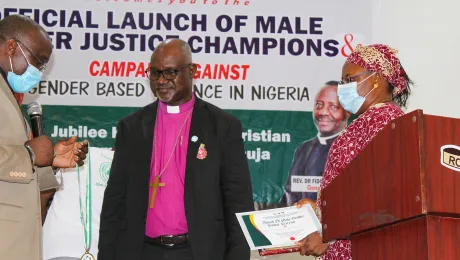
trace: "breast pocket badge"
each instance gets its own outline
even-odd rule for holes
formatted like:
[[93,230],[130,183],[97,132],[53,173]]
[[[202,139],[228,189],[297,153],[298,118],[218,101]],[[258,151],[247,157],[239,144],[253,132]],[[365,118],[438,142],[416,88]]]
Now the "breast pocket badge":
[[205,148],[205,144],[200,144],[200,146],[198,150],[197,157],[198,159],[202,160],[206,158],[207,154],[207,150]]

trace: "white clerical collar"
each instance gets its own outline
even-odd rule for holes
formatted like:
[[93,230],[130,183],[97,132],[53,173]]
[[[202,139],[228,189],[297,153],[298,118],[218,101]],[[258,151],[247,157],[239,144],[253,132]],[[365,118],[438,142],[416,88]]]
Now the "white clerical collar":
[[318,131],[317,137],[319,140],[320,144],[325,145],[327,145],[327,142],[326,141],[330,139],[334,138],[340,135],[344,130],[341,131],[333,135],[325,137],[320,136],[320,134]]
[[167,105],[166,107],[167,109],[167,113],[172,114],[176,114],[180,113],[180,106],[171,106]]

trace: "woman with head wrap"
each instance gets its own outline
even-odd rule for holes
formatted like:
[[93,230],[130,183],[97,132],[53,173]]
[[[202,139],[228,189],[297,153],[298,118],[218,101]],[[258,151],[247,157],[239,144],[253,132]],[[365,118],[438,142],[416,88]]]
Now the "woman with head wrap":
[[[321,192],[362,150],[390,121],[404,114],[400,107],[405,107],[410,91],[411,82],[396,56],[397,51],[385,45],[379,44],[365,46],[357,46],[353,53],[349,56],[342,69],[342,81],[338,87],[339,101],[346,110],[358,116],[335,141],[330,148],[317,202],[316,211],[321,219]],[[301,255],[312,255],[324,260],[351,260],[351,242],[347,240],[339,240],[328,243],[323,243],[321,235],[317,233],[313,233],[297,243],[301,248]]]

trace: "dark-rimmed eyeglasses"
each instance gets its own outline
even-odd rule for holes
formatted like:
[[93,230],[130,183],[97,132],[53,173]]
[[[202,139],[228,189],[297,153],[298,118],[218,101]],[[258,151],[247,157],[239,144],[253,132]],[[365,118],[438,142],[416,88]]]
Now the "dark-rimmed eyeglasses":
[[339,84],[345,84],[356,81],[355,79],[359,77],[360,76],[367,74],[372,73],[371,71],[364,71],[360,73],[358,73],[358,74],[346,77],[344,80],[339,81]]
[[174,80],[177,76],[180,71],[194,64],[190,63],[186,65],[178,69],[173,69],[161,70],[155,70],[151,68],[148,68],[145,72],[147,77],[151,80],[158,80],[162,74],[163,78],[164,78],[168,80]]

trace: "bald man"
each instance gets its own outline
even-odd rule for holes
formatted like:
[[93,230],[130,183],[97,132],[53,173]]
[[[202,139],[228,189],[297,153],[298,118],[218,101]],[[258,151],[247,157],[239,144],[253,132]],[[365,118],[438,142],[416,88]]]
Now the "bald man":
[[152,92],[159,99],[118,122],[115,152],[107,187],[105,192],[101,215],[98,260],[145,260],[150,259],[161,260],[165,259],[186,260],[246,260],[250,259],[250,251],[234,213],[253,210],[253,203],[250,176],[242,138],[242,125],[238,119],[218,108],[200,99],[193,94],[193,78],[197,68],[193,62],[189,45],[182,40],[174,39],[163,42],[156,48],[151,57],[150,66],[146,71]]
[[[41,218],[38,180],[45,180],[43,174],[50,171],[39,171],[37,167],[46,167],[53,166],[58,168],[75,167],[76,163],[82,165],[87,149],[85,145],[76,142],[76,138],[58,142],[53,148],[51,140],[47,136],[42,136],[29,140],[30,134],[28,125],[23,116],[19,105],[13,94],[18,93],[26,93],[36,86],[41,79],[42,74],[51,55],[52,49],[50,38],[45,30],[27,16],[14,15],[7,17],[0,21],[0,123],[0,167],[0,259],[31,260],[41,259]],[[55,181],[53,172],[48,178]]]
[[[289,206],[302,199],[308,199],[316,201],[320,183],[324,170],[329,150],[332,144],[335,140],[343,131],[346,128],[350,113],[344,110],[338,99],[337,90],[337,81],[329,81],[320,90],[316,96],[313,112],[313,121],[318,131],[317,136],[304,142],[296,149],[285,188],[285,193],[280,203]],[[298,177],[302,178],[305,184],[301,188],[295,187],[292,179]]]

